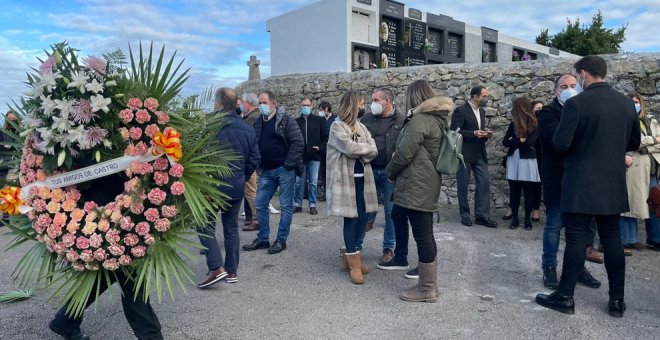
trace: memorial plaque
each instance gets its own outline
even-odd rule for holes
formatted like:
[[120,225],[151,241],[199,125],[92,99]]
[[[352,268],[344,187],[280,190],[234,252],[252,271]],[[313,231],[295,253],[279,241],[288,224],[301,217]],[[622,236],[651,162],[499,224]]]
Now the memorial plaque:
[[409,8],[409,10],[408,14],[411,19],[422,20],[422,11],[413,8]]
[[443,50],[444,48],[443,44],[444,40],[444,31],[440,30],[429,28],[428,33],[428,41],[431,46],[427,52],[437,54],[443,54]]
[[402,60],[402,66],[419,66],[424,65],[426,64],[426,60],[423,56],[409,53],[403,53],[401,58]]
[[463,54],[463,36],[453,33],[449,33],[448,36],[448,45],[447,43],[448,56],[456,58],[461,58]]
[[403,48],[406,50],[413,51],[416,53],[423,54],[424,45],[426,37],[426,27],[425,23],[419,21],[413,20],[405,20],[405,29],[403,37]]
[[489,42],[485,41],[483,42],[482,55],[482,62],[496,62],[497,60],[496,44]]
[[380,59],[384,53],[388,61],[388,68],[400,66],[403,64],[401,59],[401,55],[399,51],[396,49],[382,48],[380,49],[381,53]]
[[390,17],[383,16],[381,20],[380,29],[380,46],[385,46],[394,49],[398,48],[398,40],[400,39],[401,31],[401,21]]
[[381,0],[380,9],[381,13],[396,18],[404,18],[404,4],[395,1],[387,0]]
[[489,41],[495,43],[498,41],[498,32],[497,30],[489,29],[491,28],[482,27],[482,36],[483,40]]

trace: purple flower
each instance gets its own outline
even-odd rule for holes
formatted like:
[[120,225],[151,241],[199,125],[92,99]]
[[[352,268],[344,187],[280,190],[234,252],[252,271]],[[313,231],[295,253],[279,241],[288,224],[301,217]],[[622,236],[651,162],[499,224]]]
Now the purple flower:
[[74,104],[74,108],[72,117],[73,121],[79,124],[86,124],[92,121],[98,116],[92,112],[91,102],[88,100],[81,100]]
[[89,148],[93,147],[98,144],[102,142],[105,137],[107,136],[108,132],[107,130],[97,127],[91,127],[85,131],[82,138],[82,145],[86,146]]
[[53,67],[56,63],[55,57],[51,55],[46,61],[41,64],[40,69],[41,74],[52,73]]
[[106,65],[107,65],[106,61],[100,58],[91,56],[83,60],[86,67],[92,70],[98,74],[99,75],[105,75],[106,71]]

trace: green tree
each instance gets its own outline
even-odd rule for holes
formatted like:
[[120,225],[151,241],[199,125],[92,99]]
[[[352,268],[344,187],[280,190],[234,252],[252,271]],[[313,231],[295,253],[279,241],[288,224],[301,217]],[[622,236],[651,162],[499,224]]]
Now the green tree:
[[625,32],[627,24],[615,30],[604,28],[604,17],[599,9],[598,12],[594,15],[590,26],[580,25],[580,21],[578,17],[573,23],[569,18],[567,21],[567,27],[554,35],[550,35],[547,29],[542,30],[540,34],[536,37],[536,42],[539,44],[556,48],[564,51],[582,56],[594,54],[607,54],[620,53],[620,45],[625,39]]

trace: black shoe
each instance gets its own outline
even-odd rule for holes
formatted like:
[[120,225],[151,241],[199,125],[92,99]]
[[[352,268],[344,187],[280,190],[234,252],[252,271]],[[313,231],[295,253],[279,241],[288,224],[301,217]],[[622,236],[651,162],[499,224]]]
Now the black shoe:
[[392,259],[386,262],[381,262],[377,264],[377,268],[384,270],[407,270],[409,269],[409,265],[407,261],[403,262],[395,262],[394,258],[392,258]]
[[528,223],[526,222],[524,226],[524,229],[527,230],[532,230],[533,228],[532,224],[530,223],[532,222]]
[[557,289],[559,284],[557,277],[556,268],[554,267],[547,267],[543,268],[543,282],[545,287],[551,289]]
[[519,226],[519,222],[518,218],[514,218],[516,219],[513,219],[509,227],[509,229],[517,229]]
[[569,314],[575,314],[574,305],[574,301],[572,297],[565,296],[556,291],[549,295],[545,294],[537,294],[535,299],[536,303],[544,307],[555,310],[562,313]]
[[68,340],[89,340],[89,336],[81,331],[79,327],[69,330],[67,330],[60,328],[55,325],[54,321],[50,321],[49,326],[50,330]]
[[461,221],[461,222],[464,226],[468,226],[469,227],[473,226],[473,224],[470,218],[468,217],[463,217]]
[[415,267],[415,268],[410,270],[405,273],[405,278],[410,279],[419,279],[418,268],[419,267]]
[[200,249],[199,252],[200,255],[205,255],[207,253],[207,249]]
[[626,310],[626,306],[624,301],[622,297],[621,299],[610,299],[608,306],[608,314],[613,317],[621,318]]
[[273,244],[268,250],[268,253],[271,254],[277,254],[281,252],[286,249],[286,241],[276,240]]
[[294,207],[293,210],[294,215],[296,213],[301,213],[302,211],[302,207]]
[[315,208],[317,207],[310,207],[310,215],[317,215],[318,213],[317,209]]
[[508,214],[510,215],[503,215],[502,218],[504,220],[508,220],[512,219],[512,214]]
[[257,238],[258,239],[254,239],[252,243],[248,245],[243,245],[243,247],[242,247],[244,251],[252,251],[260,249],[265,249],[270,247],[270,245],[268,241],[261,241]]
[[592,288],[598,288],[601,286],[601,282],[594,278],[590,273],[585,267],[582,272],[578,278],[577,282],[581,283],[586,286]]
[[480,225],[491,228],[497,228],[498,224],[494,221],[490,219],[476,219],[475,222],[475,224]]

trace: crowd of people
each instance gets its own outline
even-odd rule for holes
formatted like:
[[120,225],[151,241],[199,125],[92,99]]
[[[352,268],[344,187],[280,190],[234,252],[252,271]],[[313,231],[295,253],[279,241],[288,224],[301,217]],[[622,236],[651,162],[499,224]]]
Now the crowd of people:
[[[365,233],[372,229],[381,202],[384,214],[382,257],[376,268],[406,271],[405,277],[418,279],[417,284],[399,294],[403,300],[432,302],[437,299],[436,264],[437,247],[433,235],[433,219],[443,178],[434,170],[445,130],[457,130],[463,137],[462,154],[465,162],[456,175],[460,222],[466,226],[499,227],[491,215],[490,175],[486,143],[493,138],[485,112],[489,99],[488,87],[478,85],[471,89],[464,104],[455,108],[453,98],[436,96],[428,81],[418,80],[410,84],[405,93],[404,108],[396,106],[392,89],[384,87],[373,90],[368,111],[365,99],[356,90],[342,94],[336,114],[326,100],[314,107],[312,98],[302,98],[298,108],[300,117],[293,119],[279,103],[273,92],[245,93],[238,97],[232,89],[222,88],[216,93],[216,112],[227,112],[233,123],[217,136],[228,141],[243,158],[231,182],[232,202],[222,213],[223,228],[236,229],[242,191],[245,198],[246,230],[258,230],[257,238],[242,247],[245,252],[266,249],[270,255],[285,251],[293,214],[300,213],[316,214],[319,187],[327,203],[327,214],[343,218],[343,245],[340,249],[340,269],[349,273],[351,283],[362,284],[369,269],[362,257]],[[511,121],[501,142],[508,151],[502,161],[510,191],[510,209],[502,218],[510,221],[509,228],[533,230],[533,223],[540,221],[541,201],[545,207],[541,263],[544,286],[557,290],[549,295],[537,295],[537,303],[565,313],[574,313],[573,292],[576,281],[595,289],[601,285],[584,266],[585,259],[606,265],[610,287],[609,315],[622,316],[625,309],[623,294],[625,266],[624,254],[642,246],[638,238],[638,220],[643,219],[646,227],[647,247],[658,250],[660,246],[660,223],[646,201],[651,187],[657,185],[660,155],[660,126],[648,113],[643,98],[635,93],[626,96],[615,90],[605,81],[607,66],[602,58],[588,55],[575,64],[575,74],[563,74],[556,79],[551,102],[546,105],[523,96],[512,99]],[[213,228],[205,228],[210,236],[206,241],[209,275],[198,287],[203,288],[223,280],[237,283],[238,239],[236,231],[225,232],[226,259],[224,265],[215,245]],[[275,239],[271,244],[269,203],[277,190],[279,195],[281,214]],[[557,257],[562,227],[566,230],[566,248],[561,279],[557,275]],[[408,261],[408,244],[410,230],[417,245],[418,263],[411,267]],[[467,193],[472,173],[475,184],[473,221]],[[519,216],[522,195],[524,199],[522,222]],[[310,210],[302,208],[305,196]],[[600,243],[594,246],[596,232]]]

